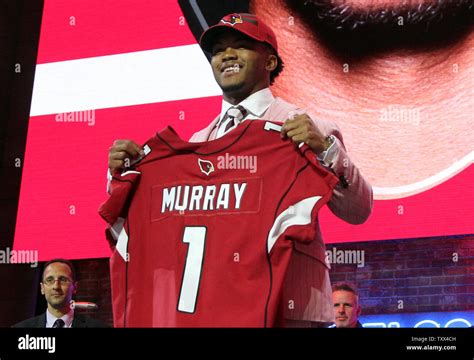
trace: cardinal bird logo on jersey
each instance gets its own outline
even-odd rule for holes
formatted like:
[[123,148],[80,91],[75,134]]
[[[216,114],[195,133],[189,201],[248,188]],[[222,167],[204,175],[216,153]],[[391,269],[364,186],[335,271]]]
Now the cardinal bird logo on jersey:
[[242,17],[238,14],[233,14],[221,20],[221,22],[232,25],[233,26],[236,24],[242,24],[243,22]]
[[209,176],[209,174],[215,171],[215,170],[214,166],[212,162],[207,160],[198,159],[198,163],[201,171],[202,172],[208,176]]

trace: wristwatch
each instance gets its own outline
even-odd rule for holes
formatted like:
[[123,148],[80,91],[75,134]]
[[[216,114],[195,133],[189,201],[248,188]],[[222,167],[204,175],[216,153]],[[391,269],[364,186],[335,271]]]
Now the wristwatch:
[[323,165],[329,167],[333,164],[327,162],[326,159],[330,153],[336,141],[336,137],[333,135],[328,135],[325,139],[329,144],[328,148],[319,154],[318,157],[319,161],[321,161]]

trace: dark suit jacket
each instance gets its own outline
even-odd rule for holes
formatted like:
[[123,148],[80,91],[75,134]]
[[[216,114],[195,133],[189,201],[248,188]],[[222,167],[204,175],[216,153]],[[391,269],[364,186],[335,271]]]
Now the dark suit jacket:
[[[75,313],[72,325],[73,328],[105,328],[110,326],[100,321],[87,316]],[[30,318],[20,322],[11,327],[18,328],[46,328],[46,312],[42,314],[35,317]]]

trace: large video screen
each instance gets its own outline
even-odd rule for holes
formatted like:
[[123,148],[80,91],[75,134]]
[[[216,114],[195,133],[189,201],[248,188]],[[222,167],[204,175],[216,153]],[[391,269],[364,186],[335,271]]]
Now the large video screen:
[[[147,1],[120,1],[46,0],[44,7],[33,93],[14,244],[16,250],[38,249],[40,262],[55,257],[75,259],[110,256],[111,251],[104,235],[106,224],[98,215],[98,207],[108,196],[106,192],[108,151],[115,139],[131,139],[142,144],[167,125],[172,126],[182,138],[187,140],[192,134],[208,125],[221,111],[221,92],[214,79],[207,59],[197,43],[177,2],[173,0]],[[387,155],[375,146],[366,151],[360,148],[372,139],[364,135],[364,143],[357,134],[377,136],[370,123],[354,124],[342,119],[339,123],[350,155],[374,189],[374,209],[369,221],[361,225],[350,225],[335,217],[327,208],[321,212],[320,221],[326,243],[412,238],[474,233],[473,153],[472,147],[442,162],[429,159],[422,164],[397,152],[398,138],[385,138]],[[387,128],[397,109],[387,112],[383,125]],[[285,33],[276,32],[279,42],[285,42]],[[278,82],[273,86],[277,95],[283,91]],[[414,143],[419,139],[412,134],[404,134]],[[411,176],[405,176],[399,166],[405,166]],[[374,167],[371,159],[377,160]]]

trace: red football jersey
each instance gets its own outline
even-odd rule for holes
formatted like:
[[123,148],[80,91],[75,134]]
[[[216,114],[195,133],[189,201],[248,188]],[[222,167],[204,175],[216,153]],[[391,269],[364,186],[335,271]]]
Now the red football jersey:
[[146,155],[133,169],[114,176],[111,185],[111,196],[100,208],[99,213],[110,224],[108,234],[115,247],[110,263],[115,327],[263,327],[275,325],[286,271],[295,241],[310,242],[315,238],[317,214],[320,208],[329,200],[338,178],[318,164],[315,154],[306,146],[298,148],[289,140],[281,140],[280,126],[273,122],[253,120],[243,123],[225,136],[216,140],[202,143],[189,143],[180,139],[172,128],[168,127],[147,142],[145,146]]

